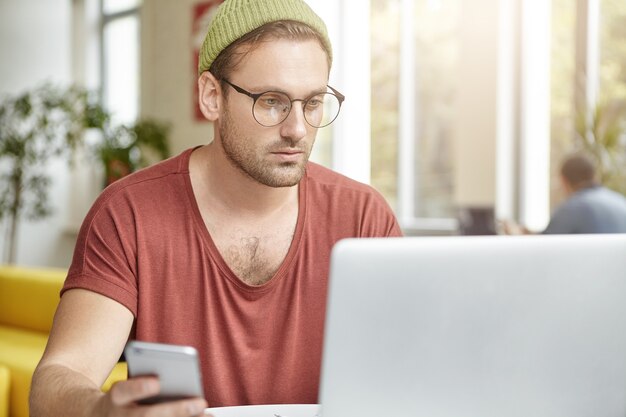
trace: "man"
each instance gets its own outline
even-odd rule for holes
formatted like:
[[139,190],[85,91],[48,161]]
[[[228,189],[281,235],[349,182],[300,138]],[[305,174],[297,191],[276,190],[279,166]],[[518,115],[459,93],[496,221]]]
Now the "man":
[[589,157],[582,154],[577,154],[570,157],[563,163],[560,174],[563,189],[566,195],[566,199],[554,212],[544,234],[574,234],[597,233],[626,233],[626,197],[600,185],[596,178],[595,166]]
[[[214,141],[116,182],[104,191],[84,221],[45,354],[34,375],[31,397],[31,416],[51,416],[198,415],[207,404],[214,406],[272,403],[317,403],[329,259],[332,244],[344,237],[400,236],[399,225],[382,197],[370,188],[307,161],[318,129],[335,120],[344,96],[327,85],[332,55],[325,25],[302,0],[228,0],[221,5],[211,23],[200,56],[198,87],[200,110],[214,125]],[[140,407],[136,401],[158,393],[157,378],[138,378],[118,383],[105,395],[98,390],[130,338],[194,346],[199,351],[206,399],[194,399]]]
[[[565,195],[565,200],[554,212],[547,227],[541,234],[579,234],[602,233],[626,233],[626,197],[598,184],[594,163],[587,155],[578,153],[566,158],[561,167],[560,174],[561,185]],[[505,224],[505,231],[509,234],[515,234],[515,226]],[[531,234],[526,228],[521,228],[521,233]]]

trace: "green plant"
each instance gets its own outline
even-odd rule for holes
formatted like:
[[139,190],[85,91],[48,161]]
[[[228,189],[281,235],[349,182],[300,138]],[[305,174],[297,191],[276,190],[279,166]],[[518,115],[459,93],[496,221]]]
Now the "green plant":
[[133,125],[110,127],[104,129],[102,142],[97,146],[96,150],[105,170],[106,186],[126,175],[148,165],[154,161],[164,159],[169,156],[169,146],[168,141],[169,125],[153,119],[141,119]]
[[600,182],[604,185],[626,195],[626,103],[615,100],[608,102],[602,102],[595,105],[590,114],[586,112],[579,112],[576,122],[576,140],[578,147],[591,155],[596,161]]
[[51,208],[48,202],[48,189],[51,183],[51,179],[45,168],[48,161],[55,157],[67,157],[82,141],[83,128],[101,125],[106,116],[99,106],[90,105],[92,97],[86,90],[75,86],[60,88],[46,83],[22,94],[4,97],[0,103],[0,220],[8,222],[4,261],[10,263],[15,261],[19,221],[23,218],[34,220],[45,218],[51,214]]

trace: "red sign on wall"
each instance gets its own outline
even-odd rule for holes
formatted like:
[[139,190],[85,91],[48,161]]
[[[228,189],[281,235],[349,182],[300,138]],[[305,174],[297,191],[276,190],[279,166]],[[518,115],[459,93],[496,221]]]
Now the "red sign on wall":
[[192,64],[193,80],[192,91],[194,115],[193,118],[197,121],[206,121],[199,108],[198,103],[197,73],[198,63],[198,54],[204,40],[207,31],[208,25],[219,4],[224,0],[205,0],[194,5],[193,10],[191,34],[192,52]]

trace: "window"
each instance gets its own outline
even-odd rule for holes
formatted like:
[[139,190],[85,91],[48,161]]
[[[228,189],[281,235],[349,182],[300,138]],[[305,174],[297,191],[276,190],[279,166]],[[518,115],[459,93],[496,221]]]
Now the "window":
[[[575,149],[577,142],[577,121],[598,104],[608,104],[623,126],[626,103],[626,3],[620,0],[553,0],[549,3],[520,0],[492,1],[491,6],[499,9],[496,14],[480,13],[490,27],[484,30],[499,38],[499,49],[495,53],[492,44],[468,43],[484,66],[467,68],[467,42],[459,35],[471,27],[465,23],[472,15],[469,3],[456,0],[371,0],[371,75],[372,183],[394,207],[404,230],[431,231],[455,231],[456,199],[468,191],[468,184],[460,180],[460,159],[454,159],[455,128],[461,126],[459,115],[454,113],[453,102],[471,90],[468,83],[485,81],[472,76],[471,71],[492,71],[494,59],[502,60],[494,74],[498,82],[488,83],[485,97],[475,96],[475,103],[491,99],[494,93],[490,88],[497,84],[498,105],[492,109],[484,105],[483,110],[498,114],[486,122],[499,124],[497,134],[497,164],[508,168],[497,173],[496,209],[538,231],[547,223],[549,211],[564,198],[559,185],[558,167],[565,155]],[[626,166],[626,134],[619,137],[621,149],[612,159],[611,166]],[[509,151],[503,152],[503,137],[509,137]],[[623,176],[612,182],[626,184],[626,168]],[[499,13],[500,25],[496,30],[493,17]],[[489,173],[478,180],[490,180],[494,175]],[[502,181],[504,170],[512,178]],[[480,183],[490,192],[493,185]]]
[[456,226],[456,211],[453,199],[454,195],[453,136],[456,83],[458,36],[458,25],[460,2],[456,0],[373,0],[371,4],[372,16],[372,66],[371,81],[372,97],[371,104],[372,126],[372,185],[380,191],[395,209],[404,228],[426,230],[454,230]]
[[[626,107],[626,47],[623,40],[626,35],[626,3],[620,0],[552,0],[553,13],[552,26],[551,141],[552,187],[552,208],[564,198],[560,191],[558,173],[556,168],[567,154],[582,147],[580,121],[586,119],[588,127],[595,117],[601,132],[610,124],[617,126],[626,122],[624,114]],[[626,173],[623,168],[626,164],[626,139],[623,132],[600,161],[599,167],[603,182],[610,187],[626,193]],[[605,143],[604,148],[609,149]]]
[[139,12],[140,0],[101,0],[102,38],[102,87],[104,104],[111,113],[115,122],[122,123],[129,123],[135,121],[139,112],[139,55],[140,35]]

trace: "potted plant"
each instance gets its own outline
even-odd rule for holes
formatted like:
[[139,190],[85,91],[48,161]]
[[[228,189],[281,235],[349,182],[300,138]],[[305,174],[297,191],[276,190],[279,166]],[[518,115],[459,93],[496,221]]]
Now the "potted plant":
[[128,174],[149,165],[153,162],[169,157],[169,146],[168,141],[169,125],[153,119],[146,118],[138,120],[134,125],[110,127],[104,129],[102,142],[96,146],[96,152],[103,165],[105,172],[105,186],[110,184]]
[[604,102],[600,102],[595,105],[590,114],[579,111],[575,126],[577,142],[577,146],[592,156],[595,160],[597,167],[600,183],[626,196],[626,104],[622,101],[615,100]]
[[18,95],[4,97],[0,103],[0,220],[7,221],[7,238],[3,262],[15,263],[19,221],[24,218],[31,220],[43,219],[51,214],[51,208],[48,202],[48,189],[52,181],[45,168],[50,159],[56,157],[68,157],[71,153],[82,141],[82,131],[87,127],[100,127],[107,117],[99,105],[92,105],[94,97],[84,89],[76,86],[62,88],[46,83]]

